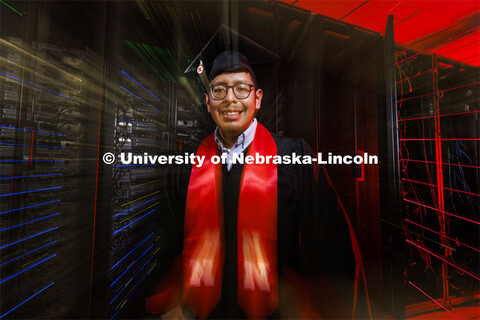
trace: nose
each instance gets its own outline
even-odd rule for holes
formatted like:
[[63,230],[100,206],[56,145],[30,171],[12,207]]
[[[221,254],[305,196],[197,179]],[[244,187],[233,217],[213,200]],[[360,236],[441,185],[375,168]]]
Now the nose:
[[227,89],[227,93],[225,98],[224,99],[225,101],[230,102],[235,102],[237,99],[234,93],[233,88],[234,87],[231,87]]

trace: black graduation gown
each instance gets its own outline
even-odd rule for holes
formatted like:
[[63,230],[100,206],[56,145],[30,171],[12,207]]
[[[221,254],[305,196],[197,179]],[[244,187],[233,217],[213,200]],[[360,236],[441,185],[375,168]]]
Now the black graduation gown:
[[[305,286],[296,290],[308,290],[314,308],[322,317],[343,318],[351,318],[351,307],[353,300],[352,288],[355,277],[355,261],[347,222],[339,205],[338,198],[334,190],[330,187],[323,169],[314,170],[314,165],[280,164],[277,166],[278,176],[278,264],[280,309],[287,312],[276,312],[271,318],[283,317],[286,313],[296,317],[299,313],[289,313],[290,309],[299,307],[292,298],[296,291],[282,288],[291,288],[288,281],[284,281],[283,275],[287,272],[296,276]],[[225,243],[225,259],[223,275],[221,300],[209,318],[246,318],[237,302],[237,222],[238,200],[243,164],[234,164],[229,172],[224,164],[222,172]],[[170,168],[165,180],[165,190],[164,211],[159,214],[158,221],[162,242],[163,264],[167,264],[182,253],[183,237],[183,223],[188,186],[192,165],[181,165]],[[277,149],[278,155],[312,155],[311,150],[303,140],[287,138],[272,133]],[[150,281],[156,282],[163,274],[160,270]],[[324,285],[327,278],[329,285]],[[342,301],[340,305],[334,306]]]

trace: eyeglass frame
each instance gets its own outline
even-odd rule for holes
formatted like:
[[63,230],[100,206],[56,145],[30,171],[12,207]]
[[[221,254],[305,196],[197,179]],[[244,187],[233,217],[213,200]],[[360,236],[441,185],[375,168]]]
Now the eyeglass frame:
[[[240,100],[248,99],[250,95],[252,90],[255,86],[254,84],[242,83],[238,83],[234,85],[231,85],[217,84],[210,86],[210,94],[213,100],[218,101],[222,100],[226,98],[228,94],[228,90],[231,88],[235,97]],[[248,95],[244,98],[239,98],[236,94],[234,88],[234,87],[238,85],[247,85],[250,87],[249,90]],[[215,98],[213,95],[213,90],[212,92],[214,86],[222,86],[226,88],[225,95],[223,98],[219,99]]]

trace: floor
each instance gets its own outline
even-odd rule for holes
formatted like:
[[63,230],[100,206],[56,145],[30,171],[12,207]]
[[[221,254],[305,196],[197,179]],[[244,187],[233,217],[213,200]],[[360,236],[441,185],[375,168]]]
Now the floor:
[[451,310],[449,314],[445,311],[436,311],[407,318],[409,320],[424,320],[428,319],[443,320],[453,320],[451,319],[467,320],[480,319],[480,306],[476,306],[458,307]]

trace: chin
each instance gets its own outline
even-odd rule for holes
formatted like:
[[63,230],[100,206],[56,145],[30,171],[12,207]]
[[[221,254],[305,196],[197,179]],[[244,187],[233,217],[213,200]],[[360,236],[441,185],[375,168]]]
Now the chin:
[[239,126],[222,126],[224,127],[220,127],[221,132],[227,135],[240,135],[244,130]]
[[238,136],[244,132],[249,126],[251,122],[246,121],[245,122],[243,118],[241,121],[230,122],[226,122],[220,121],[216,123],[222,133],[229,136]]

